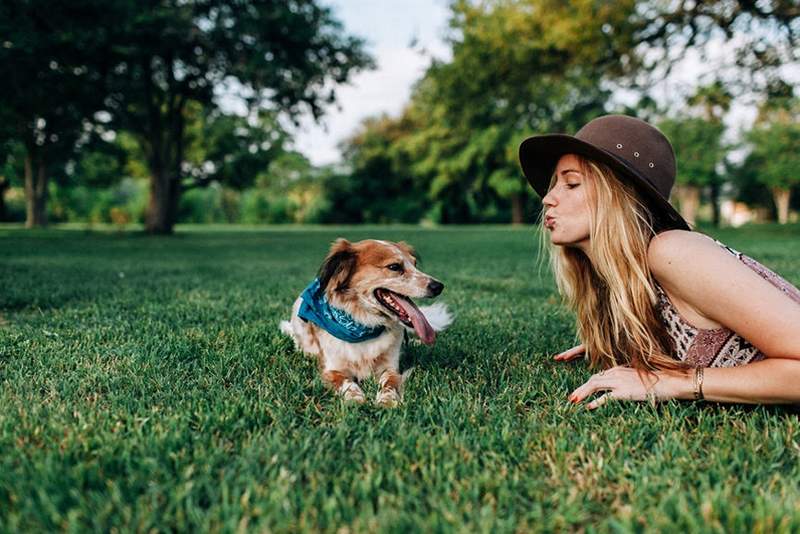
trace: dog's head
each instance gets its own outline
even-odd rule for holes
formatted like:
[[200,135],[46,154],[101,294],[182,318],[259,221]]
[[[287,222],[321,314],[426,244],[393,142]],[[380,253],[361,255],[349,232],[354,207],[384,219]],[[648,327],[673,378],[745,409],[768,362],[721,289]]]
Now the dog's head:
[[352,243],[344,239],[338,239],[333,244],[319,271],[320,284],[332,304],[345,310],[359,321],[369,325],[388,324],[392,322],[399,322],[415,330],[423,342],[431,344],[435,339],[435,331],[411,298],[428,298],[438,296],[444,288],[443,283],[417,269],[418,257],[412,247],[403,242],[391,242],[375,240],[368,240]]

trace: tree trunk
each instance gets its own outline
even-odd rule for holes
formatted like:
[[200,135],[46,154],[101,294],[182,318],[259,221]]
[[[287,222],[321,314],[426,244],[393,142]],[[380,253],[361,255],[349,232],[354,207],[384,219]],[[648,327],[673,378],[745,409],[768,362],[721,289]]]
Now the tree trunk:
[[525,204],[525,196],[519,193],[511,195],[512,219],[512,224],[517,225],[524,224],[525,220],[524,208]]
[[166,169],[151,166],[151,176],[148,206],[146,221],[146,231],[151,234],[172,234],[177,214],[178,201],[180,193],[179,182],[173,174]]
[[675,193],[677,198],[678,198],[681,216],[691,225],[694,225],[696,221],[696,216],[700,198],[700,190],[697,186],[686,184],[682,184],[675,187]]
[[26,228],[42,227],[46,226],[47,222],[46,204],[47,198],[47,177],[43,152],[43,148],[32,145],[28,145],[25,160],[25,185],[26,207]]
[[183,162],[184,134],[183,100],[179,98],[177,102],[170,102],[166,123],[163,121],[157,109],[151,110],[152,125],[149,131],[149,138],[145,142],[148,164],[151,175],[150,191],[146,221],[146,231],[151,234],[172,234],[177,217],[179,201],[182,190],[181,175],[181,166]]
[[778,220],[779,224],[785,224],[788,222],[789,208],[790,203],[791,189],[787,188],[773,187],[771,189],[777,210]]
[[713,224],[716,228],[720,226],[720,217],[721,219],[719,198],[720,190],[720,185],[717,181],[713,181],[710,187],[710,198],[712,206],[712,216]]

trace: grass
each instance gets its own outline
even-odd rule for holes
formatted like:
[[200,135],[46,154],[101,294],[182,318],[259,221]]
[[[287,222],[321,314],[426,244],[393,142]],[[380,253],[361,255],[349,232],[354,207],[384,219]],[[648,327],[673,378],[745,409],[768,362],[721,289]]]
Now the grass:
[[[610,403],[597,413],[569,405],[565,397],[591,374],[583,363],[554,364],[549,357],[574,343],[570,316],[560,308],[551,278],[537,275],[535,237],[530,228],[482,227],[427,229],[412,227],[275,228],[263,229],[183,228],[172,238],[70,229],[32,232],[0,226],[0,531],[147,531],[151,530],[208,531],[588,531],[797,532],[800,528],[800,429],[796,411],[787,408],[671,402],[658,405]],[[298,293],[313,276],[331,240],[337,237],[406,239],[421,251],[424,269],[447,283],[442,299],[457,312],[457,321],[432,347],[409,345],[403,365],[417,367],[406,388],[406,403],[397,409],[345,405],[323,388],[313,362],[297,352],[276,328]],[[713,234],[800,284],[798,226],[719,231]]]

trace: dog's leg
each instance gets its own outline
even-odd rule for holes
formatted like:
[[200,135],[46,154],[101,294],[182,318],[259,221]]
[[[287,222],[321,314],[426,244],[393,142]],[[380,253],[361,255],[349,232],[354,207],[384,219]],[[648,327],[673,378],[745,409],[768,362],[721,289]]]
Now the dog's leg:
[[327,370],[322,373],[323,382],[329,387],[342,396],[344,400],[358,403],[362,403],[366,400],[364,394],[359,385],[348,375],[343,372],[335,370]]
[[321,353],[321,346],[315,332],[318,327],[312,323],[308,323],[304,321],[297,316],[297,312],[302,301],[299,297],[293,306],[290,320],[286,321],[281,321],[279,327],[281,332],[291,337],[294,343],[296,348],[311,356],[319,356]]
[[396,369],[386,369],[379,375],[379,384],[380,388],[376,397],[376,403],[382,406],[389,407],[393,407],[400,403],[402,399],[402,391],[403,377]]

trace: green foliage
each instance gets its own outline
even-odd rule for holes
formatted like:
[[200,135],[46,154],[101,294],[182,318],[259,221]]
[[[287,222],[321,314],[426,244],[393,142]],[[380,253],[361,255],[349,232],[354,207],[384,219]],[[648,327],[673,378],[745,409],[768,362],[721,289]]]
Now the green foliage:
[[746,135],[746,139],[752,149],[747,165],[754,167],[757,179],[761,183],[771,188],[789,189],[796,185],[800,184],[800,154],[797,149],[800,145],[800,101],[788,102],[781,112],[777,110],[762,117]]
[[116,182],[113,186],[105,188],[90,187],[85,185],[69,186],[61,186],[57,184],[51,184],[50,192],[51,204],[50,208],[53,222],[62,222],[117,223],[115,224],[142,223],[145,215],[147,199],[147,182],[127,177]]
[[189,190],[182,196],[178,216],[178,221],[189,223],[225,223],[238,222],[239,218],[239,195],[233,191],[226,190],[218,184],[214,184],[206,188]]
[[276,197],[261,189],[253,189],[243,193],[242,197],[241,218],[241,222],[247,224],[262,224],[287,223],[294,222],[294,215],[297,210],[297,206],[286,197]]
[[[416,181],[428,184],[428,197],[434,203],[429,214],[443,222],[470,222],[512,218],[520,223],[536,206],[529,204],[529,189],[517,162],[517,146],[527,135],[556,131],[574,131],[602,111],[610,93],[600,83],[619,73],[620,57],[633,58],[625,22],[633,7],[632,1],[601,5],[591,2],[570,3],[530,0],[476,3],[461,1],[452,3],[451,30],[452,60],[433,63],[415,90],[410,104],[398,124],[411,125],[406,134],[397,138],[395,151],[401,153]],[[621,32],[603,31],[609,24]]]
[[23,171],[23,162],[25,155],[25,148],[23,144],[11,138],[7,138],[4,140],[0,139],[0,222],[11,221],[21,221],[25,219],[25,208],[24,204],[20,206],[13,202],[9,203],[6,197],[8,192],[14,187],[19,192],[24,182]]
[[797,170],[800,163],[797,154],[797,147],[800,140],[800,120],[798,100],[793,96],[793,89],[782,84],[772,87],[772,95],[761,104],[758,117],[752,128],[744,133],[745,146],[749,149],[749,153],[741,163],[731,167],[731,174],[737,187],[737,197],[746,202],[775,209],[771,189],[791,191],[792,205],[795,209],[799,206],[800,180]]
[[658,127],[670,139],[676,155],[677,169],[676,183],[702,187],[714,183],[720,179],[717,169],[722,163],[725,153],[725,148],[722,142],[722,136],[724,132],[724,124],[720,121],[685,116],[683,117],[666,119],[658,123]]
[[[800,529],[800,423],[790,408],[683,402],[649,404],[610,403],[596,413],[568,404],[566,396],[592,374],[584,364],[553,364],[551,355],[575,342],[572,318],[558,304],[552,279],[536,275],[535,237],[530,228],[479,227],[424,230],[417,227],[342,227],[306,230],[185,229],[179,239],[110,232],[0,230],[0,525],[7,531],[237,531],[606,532],[794,532]],[[446,282],[442,300],[454,308],[457,322],[430,347],[409,343],[402,365],[416,367],[405,388],[405,404],[394,410],[344,405],[322,386],[315,361],[297,352],[277,328],[300,291],[312,279],[331,241],[337,237],[404,239],[419,248],[426,270]],[[798,227],[765,226],[714,234],[800,285]]]
[[[108,66],[106,60],[110,47],[108,39],[114,32],[98,30],[98,21],[106,10],[106,2],[95,0],[82,0],[55,3],[44,0],[0,2],[0,33],[2,40],[0,51],[0,139],[12,138],[24,145],[29,183],[33,185],[30,189],[28,225],[37,226],[46,224],[46,195],[49,177],[54,174],[63,174],[65,165],[74,154],[76,144],[85,132],[85,126],[103,106],[104,92],[103,76]],[[110,27],[114,27],[111,20],[103,20]]]
[[736,92],[751,92],[765,94],[773,84],[800,60],[800,49],[797,45],[800,38],[800,13],[795,0],[769,0],[762,2],[747,0],[724,0],[676,3],[659,0],[644,0],[637,3],[636,15],[628,21],[635,27],[635,39],[647,60],[643,67],[658,76],[668,72],[675,60],[681,58],[690,48],[698,51],[702,59],[706,61],[710,49],[724,39],[730,51],[729,56],[736,68],[727,83]]
[[189,188],[206,185],[215,182],[240,190],[255,185],[258,176],[266,170],[274,160],[286,151],[287,135],[278,122],[274,114],[263,111],[249,116],[227,115],[215,110],[205,113],[195,104],[190,115],[194,117],[187,126],[187,151],[183,166],[185,178],[184,186]]
[[413,174],[411,167],[410,155],[401,142],[414,131],[416,125],[406,118],[394,119],[384,116],[365,120],[356,134],[344,146],[345,156],[350,168],[348,173],[331,173],[324,182],[325,195],[331,208],[324,216],[323,221],[334,223],[416,223],[421,220],[430,206],[427,196],[426,185]]

